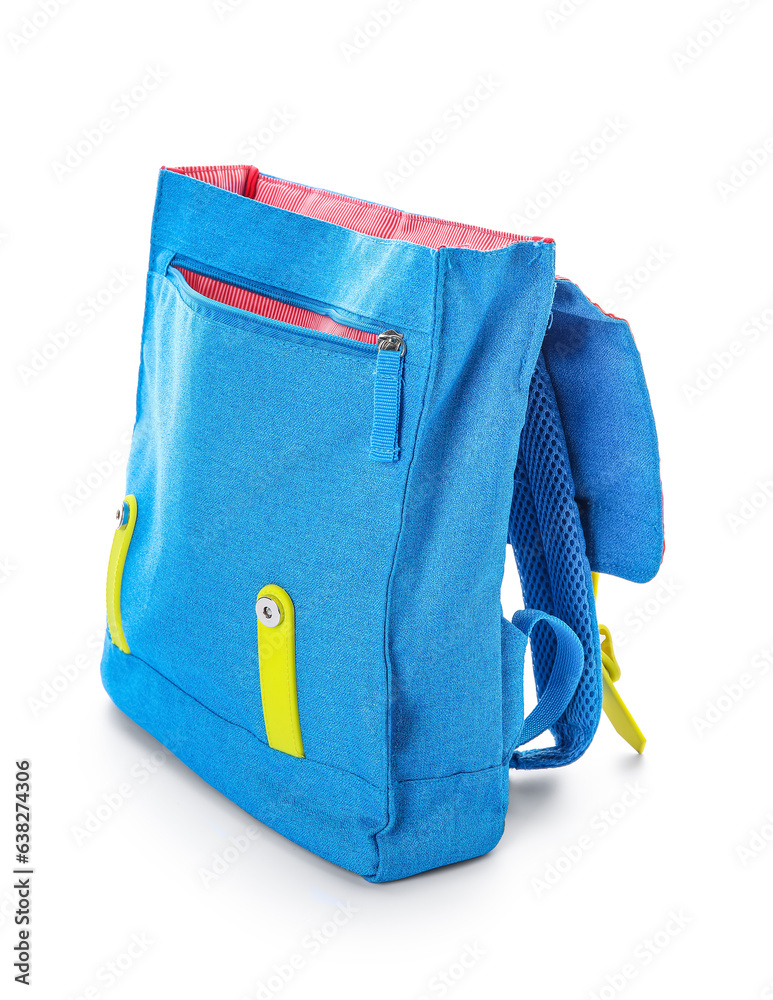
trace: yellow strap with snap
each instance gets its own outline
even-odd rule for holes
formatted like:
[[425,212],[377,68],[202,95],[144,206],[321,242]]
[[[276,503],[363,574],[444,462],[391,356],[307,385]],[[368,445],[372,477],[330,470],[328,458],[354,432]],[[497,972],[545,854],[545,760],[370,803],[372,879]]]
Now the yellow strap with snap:
[[[599,624],[599,631],[602,636],[601,649],[603,693],[603,709],[616,731],[639,753],[643,752],[646,740],[615,686],[615,682],[620,678],[621,672],[615,654],[610,631],[607,626]],[[594,600],[597,596],[599,573],[592,573]]]
[[123,631],[121,613],[121,595],[122,577],[126,558],[137,518],[137,501],[133,495],[128,495],[116,514],[118,525],[115,531],[109,559],[107,582],[107,615],[109,631],[112,643],[126,654],[131,653]]
[[299,758],[305,757],[299,719],[296,680],[295,651],[295,618],[293,601],[281,587],[272,584],[263,587],[259,592],[256,606],[260,685],[266,735],[270,747]]

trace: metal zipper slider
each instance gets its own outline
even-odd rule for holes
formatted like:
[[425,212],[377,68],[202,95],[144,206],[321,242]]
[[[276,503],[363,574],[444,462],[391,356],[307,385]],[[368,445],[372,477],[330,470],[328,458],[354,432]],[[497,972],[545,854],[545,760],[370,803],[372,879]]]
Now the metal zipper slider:
[[388,330],[378,335],[377,346],[377,360],[374,387],[374,406],[370,453],[370,460],[387,463],[395,462],[399,455],[398,439],[403,359],[406,352],[406,347],[403,335],[394,330]]
[[406,348],[403,335],[393,330],[388,330],[378,335],[377,344],[379,351],[399,351],[401,356],[405,356]]

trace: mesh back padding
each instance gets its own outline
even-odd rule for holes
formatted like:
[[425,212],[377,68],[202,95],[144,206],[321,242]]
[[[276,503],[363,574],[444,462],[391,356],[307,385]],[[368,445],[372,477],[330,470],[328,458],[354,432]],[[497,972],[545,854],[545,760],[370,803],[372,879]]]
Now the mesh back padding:
[[[514,753],[511,766],[521,768],[552,767],[570,763],[583,753],[593,737],[599,721],[602,699],[600,646],[590,567],[586,556],[584,537],[574,496],[574,487],[561,419],[549,375],[541,354],[533,375],[515,475],[509,532],[521,580],[525,607],[542,610],[565,621],[581,639],[585,653],[585,665],[578,688],[562,718],[551,728],[556,747]],[[537,690],[540,697],[546,685],[555,653],[555,637],[547,624],[539,623],[532,634],[531,647]]]

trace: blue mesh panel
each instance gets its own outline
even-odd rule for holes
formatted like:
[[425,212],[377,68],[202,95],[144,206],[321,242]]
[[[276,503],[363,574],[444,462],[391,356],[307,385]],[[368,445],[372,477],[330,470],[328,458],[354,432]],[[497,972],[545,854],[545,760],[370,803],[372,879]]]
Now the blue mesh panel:
[[[521,579],[525,608],[537,608],[564,620],[581,639],[585,652],[585,666],[578,688],[563,716],[551,730],[556,742],[555,747],[514,753],[511,766],[522,768],[551,767],[569,763],[583,754],[597,729],[602,701],[600,645],[591,578],[562,425],[550,379],[540,354],[532,381],[516,470],[509,533]],[[549,627],[541,622],[532,633],[531,646],[538,695],[545,689],[555,651],[555,639]]]

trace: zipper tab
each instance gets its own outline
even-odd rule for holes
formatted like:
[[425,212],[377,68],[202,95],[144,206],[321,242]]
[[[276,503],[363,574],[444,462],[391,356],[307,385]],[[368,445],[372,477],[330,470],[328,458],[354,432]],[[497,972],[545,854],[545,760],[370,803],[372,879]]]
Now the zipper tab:
[[374,388],[374,406],[371,442],[370,459],[379,462],[389,463],[397,461],[399,454],[398,438],[403,359],[407,349],[402,335],[394,330],[388,330],[378,335],[377,346],[377,358]]
[[377,342],[378,350],[395,351],[399,351],[402,357],[405,355],[406,349],[403,335],[393,330],[388,330],[378,335]]

